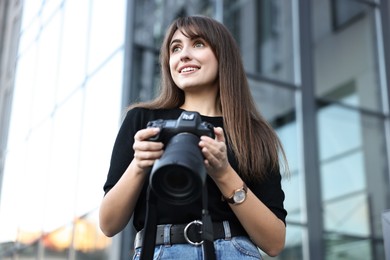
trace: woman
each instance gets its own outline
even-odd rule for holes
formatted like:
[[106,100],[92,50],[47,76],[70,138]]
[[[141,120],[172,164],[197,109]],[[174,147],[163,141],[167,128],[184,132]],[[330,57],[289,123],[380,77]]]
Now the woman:
[[[107,180],[104,186],[105,195],[100,207],[100,227],[107,236],[112,236],[123,230],[134,213],[133,224],[137,231],[141,231],[145,224],[147,177],[154,162],[162,156],[164,149],[163,143],[148,140],[159,133],[159,128],[146,128],[148,122],[159,119],[168,120],[177,119],[183,111],[195,111],[200,113],[202,120],[211,123],[214,127],[215,139],[204,135],[200,138],[199,147],[204,157],[204,163],[208,174],[206,182],[207,187],[209,211],[214,226],[222,225],[224,234],[220,237],[214,237],[215,254],[218,259],[261,259],[257,246],[270,256],[277,256],[285,246],[285,218],[287,213],[283,206],[284,194],[281,188],[281,177],[279,169],[279,153],[285,158],[281,144],[273,130],[258,112],[252,99],[238,48],[229,31],[220,23],[210,18],[201,16],[192,16],[176,19],[168,29],[161,48],[161,93],[155,100],[131,106],[121,127],[114,146]],[[172,230],[160,236],[169,235],[177,224],[180,228],[201,217],[202,201],[200,199],[188,205],[179,206],[161,202],[157,204],[158,226]],[[164,259],[176,259],[174,254],[191,259],[197,259],[196,255],[202,255],[202,248],[188,243],[167,243],[168,237],[162,245],[156,240],[155,255],[159,254]],[[139,242],[136,246],[136,258],[141,250]]]

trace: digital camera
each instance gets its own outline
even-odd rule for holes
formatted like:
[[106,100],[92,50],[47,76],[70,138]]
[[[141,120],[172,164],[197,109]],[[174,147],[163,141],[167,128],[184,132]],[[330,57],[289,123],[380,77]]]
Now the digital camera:
[[148,140],[162,142],[165,144],[165,149],[160,159],[156,160],[152,168],[149,181],[152,189],[158,197],[168,203],[178,205],[186,205],[196,200],[202,194],[202,188],[205,183],[207,173],[204,164],[204,157],[198,145],[201,136],[205,135],[214,138],[214,126],[207,122],[202,121],[200,114],[196,112],[183,111],[177,120],[164,120],[160,119],[148,122],[147,127],[149,128],[156,127],[160,128],[160,132]]

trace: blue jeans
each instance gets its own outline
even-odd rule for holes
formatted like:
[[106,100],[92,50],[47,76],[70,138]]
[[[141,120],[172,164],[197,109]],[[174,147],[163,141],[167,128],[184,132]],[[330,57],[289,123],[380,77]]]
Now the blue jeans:
[[[214,243],[215,251],[217,260],[221,260],[258,259],[262,259],[261,255],[258,249],[254,244],[248,237],[242,236],[237,236],[239,237],[234,237],[228,240],[222,239],[215,240]],[[154,256],[154,260],[171,260],[169,259],[176,260],[184,259],[187,260],[200,260],[204,259],[202,246],[195,246],[188,244],[175,244],[173,245],[160,245],[155,247]],[[138,260],[140,257],[141,248],[137,248],[133,257],[133,260]]]

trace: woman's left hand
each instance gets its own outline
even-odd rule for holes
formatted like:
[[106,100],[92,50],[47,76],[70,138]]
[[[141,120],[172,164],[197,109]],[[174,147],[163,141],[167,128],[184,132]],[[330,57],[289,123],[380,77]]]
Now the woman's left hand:
[[205,164],[208,174],[214,179],[220,178],[230,165],[228,161],[227,154],[227,149],[223,130],[220,126],[213,129],[215,134],[215,140],[207,136],[202,136],[199,145],[202,152],[205,158]]

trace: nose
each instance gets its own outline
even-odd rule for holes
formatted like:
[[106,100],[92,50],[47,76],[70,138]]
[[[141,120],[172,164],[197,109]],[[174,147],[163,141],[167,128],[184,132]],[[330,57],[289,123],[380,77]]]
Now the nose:
[[192,54],[191,56],[191,52],[188,47],[185,47],[181,50],[180,55],[180,60],[182,61],[186,61],[191,60]]

